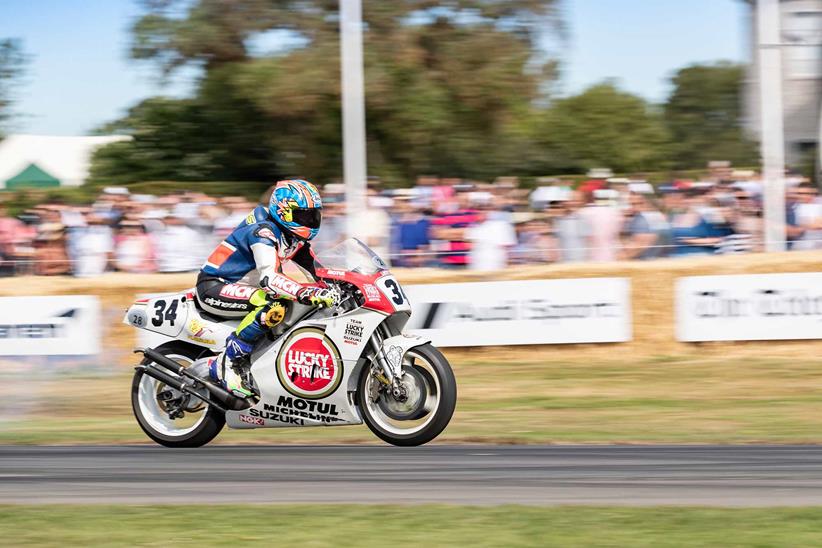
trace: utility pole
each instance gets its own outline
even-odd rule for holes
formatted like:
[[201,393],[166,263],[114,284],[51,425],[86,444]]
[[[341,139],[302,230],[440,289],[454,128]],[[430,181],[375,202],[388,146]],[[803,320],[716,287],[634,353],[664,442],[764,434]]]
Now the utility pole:
[[341,71],[342,77],[342,107],[344,174],[346,205],[346,223],[348,236],[353,237],[356,232],[356,215],[365,211],[367,169],[366,162],[365,106],[363,54],[362,17],[361,0],[340,0]]
[[784,147],[781,46],[779,0],[757,0],[756,9],[758,48],[761,125],[761,151],[763,162],[765,245],[766,251],[782,251],[786,249],[785,210],[785,187],[784,172],[785,168]]

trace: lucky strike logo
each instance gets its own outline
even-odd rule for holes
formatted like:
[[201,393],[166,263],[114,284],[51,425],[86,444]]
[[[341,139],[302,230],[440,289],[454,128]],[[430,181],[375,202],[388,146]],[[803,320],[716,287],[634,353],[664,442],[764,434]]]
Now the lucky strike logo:
[[318,330],[310,329],[295,334],[285,345],[278,359],[278,377],[285,388],[292,394],[309,399],[316,399],[324,397],[334,392],[339,384],[342,374],[341,362],[338,352],[331,342],[327,340],[322,332]]

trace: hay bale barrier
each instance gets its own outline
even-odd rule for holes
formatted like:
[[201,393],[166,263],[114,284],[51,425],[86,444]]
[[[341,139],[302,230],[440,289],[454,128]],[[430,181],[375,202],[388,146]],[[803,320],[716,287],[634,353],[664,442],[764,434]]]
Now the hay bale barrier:
[[[398,269],[394,272],[403,284],[417,284],[505,280],[561,279],[603,277],[628,277],[631,281],[633,312],[633,341],[624,343],[605,344],[520,346],[448,349],[448,354],[477,361],[537,361],[541,359],[579,361],[618,361],[689,357],[728,359],[751,357],[792,357],[808,359],[822,351],[822,340],[695,343],[679,343],[675,338],[674,284],[678,277],[704,275],[810,272],[822,272],[822,251],[810,251],[658,260],[654,261],[517,266],[503,272],[485,273],[428,269]],[[41,277],[0,278],[0,296],[49,295],[81,294],[99,296],[104,310],[105,326],[104,343],[106,350],[117,350],[113,355],[126,356],[135,345],[136,330],[119,322],[118,314],[123,314],[137,294],[180,291],[194,286],[195,273],[138,275],[114,273],[95,278]]]

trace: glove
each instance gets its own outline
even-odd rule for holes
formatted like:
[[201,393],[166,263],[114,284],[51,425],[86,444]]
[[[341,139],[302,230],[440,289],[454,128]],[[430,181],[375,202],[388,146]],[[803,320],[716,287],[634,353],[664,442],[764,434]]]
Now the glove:
[[301,304],[322,307],[330,307],[337,306],[340,302],[340,294],[334,289],[314,287],[307,287],[299,291],[297,297],[297,301]]

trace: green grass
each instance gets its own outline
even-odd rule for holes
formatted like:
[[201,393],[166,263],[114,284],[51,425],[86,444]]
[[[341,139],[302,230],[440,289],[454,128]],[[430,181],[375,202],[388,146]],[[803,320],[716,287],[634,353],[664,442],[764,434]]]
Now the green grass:
[[[437,442],[451,443],[822,443],[822,370],[815,361],[780,359],[710,360],[695,358],[630,362],[480,362],[456,356],[454,362],[459,388],[458,408],[451,424]],[[61,374],[39,377],[36,369],[16,374],[0,372],[0,443],[31,444],[118,443],[149,443],[130,414],[130,370],[79,375]],[[364,426],[238,431],[225,430],[217,439],[216,443],[380,443]],[[25,387],[25,398],[20,401],[19,388]]]
[[692,546],[817,546],[822,544],[822,508],[801,508],[727,509],[676,507],[633,508],[619,507],[533,507],[511,506],[483,507],[451,506],[248,505],[216,506],[46,506],[0,506],[0,538],[10,546],[299,546],[303,547],[344,546],[629,546],[669,547]]

